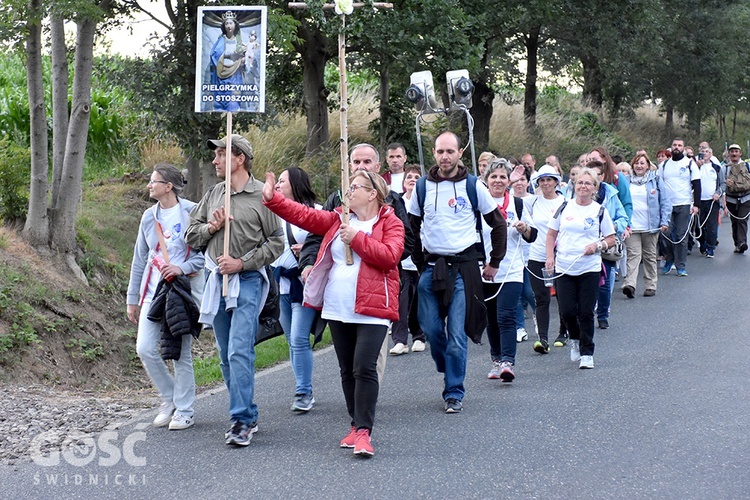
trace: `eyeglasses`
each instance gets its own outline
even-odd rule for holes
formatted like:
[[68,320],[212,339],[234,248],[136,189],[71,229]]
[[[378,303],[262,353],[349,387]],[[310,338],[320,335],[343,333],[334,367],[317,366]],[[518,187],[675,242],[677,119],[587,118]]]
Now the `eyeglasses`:
[[369,190],[373,190],[374,188],[359,184],[351,184],[351,185],[348,190],[349,192],[353,194],[357,189],[362,188]]
[[581,181],[580,182],[576,182],[576,185],[579,186],[584,186],[593,187],[594,185],[595,184],[591,182]]
[[150,180],[148,183],[148,185],[152,185],[158,183],[165,184],[169,184],[169,182],[168,181],[156,180]]

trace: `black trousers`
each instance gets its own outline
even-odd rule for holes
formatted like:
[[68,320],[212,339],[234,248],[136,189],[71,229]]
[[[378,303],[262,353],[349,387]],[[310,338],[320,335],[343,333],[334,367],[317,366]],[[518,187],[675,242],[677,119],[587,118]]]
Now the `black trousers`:
[[549,323],[550,321],[549,307],[551,298],[551,289],[545,286],[544,282],[533,275],[542,276],[542,270],[545,266],[545,263],[532,260],[528,260],[528,268],[531,275],[530,278],[531,285],[535,298],[537,307],[536,313],[538,332],[540,339],[548,340]]
[[401,288],[399,298],[399,320],[392,324],[392,337],[394,344],[399,343],[407,344],[409,331],[411,331],[413,341],[420,340],[424,342],[426,338],[420,328],[416,328],[410,320],[411,309],[416,306],[416,297],[419,275],[417,271],[413,271],[401,269],[400,273],[401,283]]
[[557,297],[561,315],[570,335],[570,339],[580,340],[580,355],[594,355],[594,325],[595,307],[599,291],[599,272],[590,272],[578,276],[562,275],[556,278]]
[[377,360],[387,332],[387,326],[350,323],[345,323],[337,321],[329,321],[332,338],[340,369],[341,381],[348,412],[351,418],[351,424],[358,429],[365,428],[372,431],[379,390],[379,383],[377,371]]

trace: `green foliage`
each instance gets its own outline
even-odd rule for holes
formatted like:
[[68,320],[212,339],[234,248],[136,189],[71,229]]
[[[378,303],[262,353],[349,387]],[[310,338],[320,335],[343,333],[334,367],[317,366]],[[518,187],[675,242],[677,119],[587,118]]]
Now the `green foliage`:
[[[279,336],[261,343],[256,348],[256,353],[255,370],[261,370],[272,366],[289,359],[289,345],[284,336]],[[218,355],[214,355],[206,358],[198,358],[194,359],[193,364],[195,374],[196,384],[200,386],[212,384],[222,380],[222,374],[219,365]],[[330,331],[327,327],[324,332],[322,341],[315,347],[315,351],[332,345],[332,341],[330,335]]]
[[10,222],[22,220],[25,216],[28,210],[30,174],[30,152],[28,148],[20,146],[6,135],[0,138],[0,219]]
[[89,362],[95,361],[97,358],[104,357],[105,352],[101,343],[93,339],[87,339],[80,338],[69,340],[65,345],[68,349],[72,351],[72,357],[79,357]]

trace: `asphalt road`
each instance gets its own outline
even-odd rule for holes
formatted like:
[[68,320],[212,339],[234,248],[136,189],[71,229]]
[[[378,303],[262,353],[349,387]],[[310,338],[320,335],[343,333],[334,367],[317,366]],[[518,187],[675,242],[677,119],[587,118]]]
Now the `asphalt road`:
[[445,415],[441,398],[442,382],[427,351],[389,358],[380,395],[373,438],[376,456],[367,461],[337,446],[349,428],[333,350],[316,354],[314,377],[316,405],[311,413],[297,416],[290,411],[294,380],[288,363],[257,375],[256,400],[260,408],[259,430],[248,448],[234,449],[224,445],[223,434],[228,425],[226,392],[220,389],[198,399],[195,428],[179,432],[149,427],[153,412],[93,440],[75,456],[59,457],[59,465],[42,465],[56,457],[42,451],[34,461],[0,468],[0,498],[643,498],[746,498],[750,496],[750,404],[748,348],[750,255],[733,255],[726,218],[715,259],[709,260],[696,253],[688,258],[689,277],[660,276],[657,297],[644,298],[640,286],[635,299],[629,300],[615,287],[609,330],[596,332],[595,370],[581,370],[569,360],[567,348],[554,348],[548,356],[533,353],[530,341],[519,345],[515,381],[509,385],[485,378],[490,366],[488,345],[471,345],[463,414]]

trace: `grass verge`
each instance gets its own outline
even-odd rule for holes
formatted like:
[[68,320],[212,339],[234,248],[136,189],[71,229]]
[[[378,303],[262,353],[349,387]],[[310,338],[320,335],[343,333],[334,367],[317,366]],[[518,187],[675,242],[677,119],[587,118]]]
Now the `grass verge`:
[[[256,358],[255,367],[256,371],[264,369],[285,361],[289,359],[289,346],[284,336],[279,336],[266,341],[256,346]],[[197,386],[202,386],[211,385],[223,380],[219,363],[218,354],[213,355],[205,358],[194,359],[194,372]],[[318,350],[326,347],[332,344],[330,331],[327,327],[324,332],[322,341],[315,346],[314,350]]]

